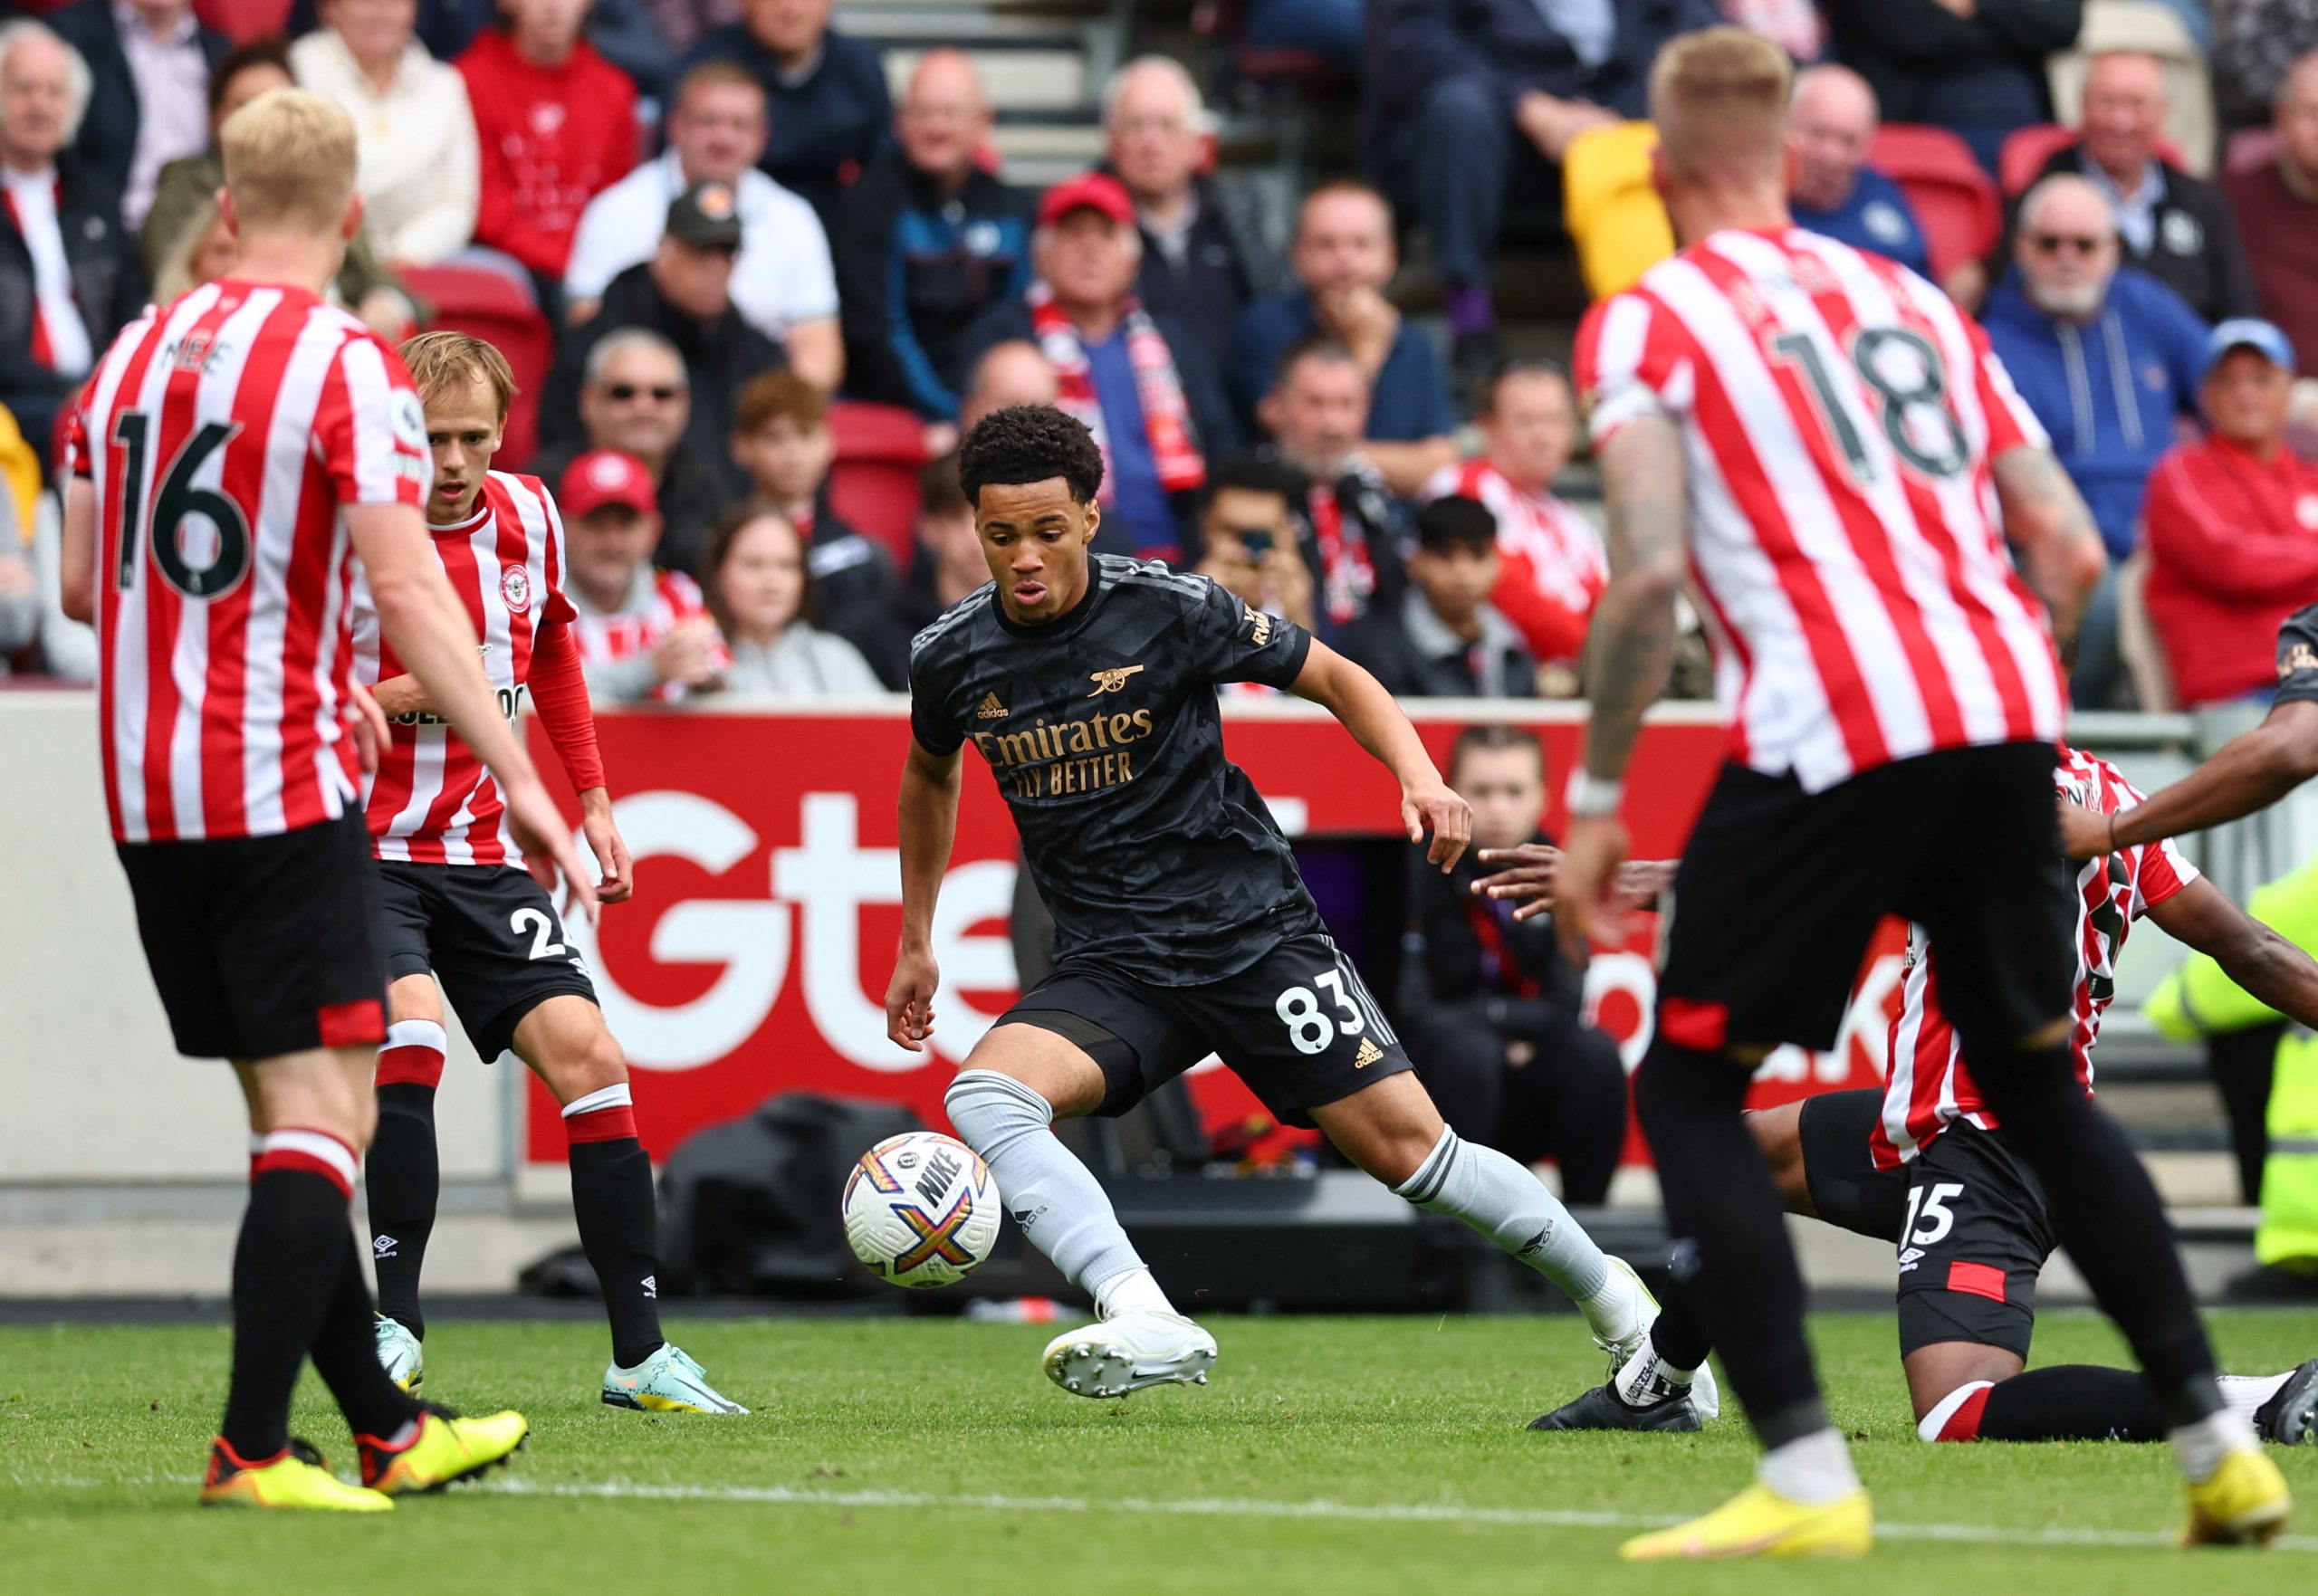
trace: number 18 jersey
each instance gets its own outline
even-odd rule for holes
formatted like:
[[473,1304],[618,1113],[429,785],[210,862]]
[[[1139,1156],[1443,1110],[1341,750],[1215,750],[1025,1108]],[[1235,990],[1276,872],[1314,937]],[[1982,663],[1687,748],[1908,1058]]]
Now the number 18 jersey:
[[1946,748],[2059,738],[2065,695],[2043,611],[2014,570],[2000,527],[1991,464],[2009,450],[2046,441],[1976,324],[1931,285],[1902,267],[1800,229],[1719,232],[1650,270],[1634,288],[1594,306],[1579,332],[1577,373],[1596,447],[1639,417],[1662,416],[1678,428],[1688,468],[1690,559],[1715,648],[1719,697],[1731,722],[1734,759],[1819,792],[1873,766]]
[[337,818],[358,790],[353,749],[340,724],[349,669],[349,542],[340,511],[351,503],[423,503],[432,476],[421,406],[400,358],[353,319],[300,290],[227,280],[203,286],[147,314],[120,335],[94,370],[67,434],[68,469],[92,485],[98,530],[99,708],[110,817],[117,841],[141,843],[268,836]]

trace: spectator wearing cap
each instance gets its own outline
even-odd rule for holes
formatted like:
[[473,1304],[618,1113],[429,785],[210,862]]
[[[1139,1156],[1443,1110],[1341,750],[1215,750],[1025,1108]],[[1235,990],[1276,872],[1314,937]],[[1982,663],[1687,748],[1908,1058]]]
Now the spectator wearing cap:
[[741,21],[703,34],[687,59],[687,67],[713,60],[728,61],[746,71],[763,87],[771,115],[771,135],[758,161],[766,175],[809,202],[828,227],[835,227],[837,196],[890,140],[893,110],[882,62],[874,45],[839,33],[829,24],[835,0],[741,0]]
[[1571,140],[1588,127],[1645,116],[1647,69],[1664,42],[1721,20],[1710,0],[1371,0],[1366,37],[1370,154],[1374,168],[1388,173],[1400,205],[1422,221],[1438,263],[1455,368],[1474,376],[1494,366],[1498,353],[1489,273],[1507,203],[1560,209],[1562,162]]
[[2109,197],[2115,212],[2124,263],[2164,282],[2208,322],[2254,315],[2258,301],[2255,280],[2226,196],[2217,186],[2189,175],[2157,153],[2166,123],[2167,98],[2162,67],[2154,56],[2134,52],[2107,52],[2092,58],[2083,87],[2082,139],[2074,147],[2055,152],[2038,175],[2079,173]]
[[748,481],[755,503],[786,514],[804,541],[809,569],[815,582],[821,626],[852,641],[880,630],[894,586],[892,562],[885,549],[835,516],[828,502],[828,478],[836,452],[824,395],[792,371],[771,371],[752,378],[741,392],[730,452]]
[[1805,69],[1796,76],[1789,119],[1790,167],[1789,210],[1796,225],[1894,261],[1929,277],[1928,250],[1920,223],[1902,189],[1867,160],[1881,121],[1873,91],[1858,73],[1840,65],[1824,64]]
[[914,552],[907,572],[886,601],[882,626],[848,634],[889,691],[906,691],[909,646],[915,635],[991,580],[972,506],[961,486],[954,452],[932,460],[920,473],[920,502],[914,527]]
[[2318,51],[2299,57],[2285,73],[2272,111],[2278,148],[2274,155],[2242,169],[2226,164],[2219,179],[2242,238],[2259,241],[2250,262],[2262,315],[2280,326],[2296,349],[2318,349]]
[[1361,424],[1370,398],[1360,362],[1340,345],[1315,337],[1289,349],[1259,412],[1278,458],[1304,479],[1294,510],[1300,524],[1298,541],[1315,588],[1316,624],[1323,638],[1333,638],[1344,628],[1376,608],[1392,609],[1400,599],[1404,582],[1403,556],[1408,539],[1407,512],[1362,452]]
[[981,167],[977,155],[993,120],[974,64],[963,52],[945,48],[928,51],[914,72],[896,117],[897,144],[876,158],[840,200],[836,237],[850,394],[864,399],[911,407],[930,423],[953,418],[966,374],[961,353],[966,330],[989,306],[1027,290],[1032,201]]
[[1243,451],[1212,471],[1201,519],[1200,558],[1194,568],[1254,610],[1288,620],[1308,630],[1316,627],[1315,583],[1300,547],[1302,527],[1298,511],[1306,492],[1305,479],[1270,449]]
[[479,148],[475,122],[464,80],[455,69],[433,58],[415,36],[416,0],[325,0],[319,12],[323,26],[291,44],[291,66],[300,83],[346,110],[356,127],[359,189],[365,200],[367,221],[385,257],[397,264],[425,267],[441,263],[472,243],[479,203]]
[[1380,193],[1365,185],[1346,179],[1321,186],[1300,206],[1289,263],[1298,285],[1291,292],[1250,306],[1240,320],[1231,370],[1233,397],[1252,416],[1289,348],[1314,336],[1331,339],[1349,350],[1361,366],[1372,397],[1362,427],[1365,454],[1394,493],[1413,495],[1434,472],[1456,460],[1455,417],[1440,355],[1430,339],[1401,315],[1384,292],[1398,269],[1391,209]]
[[60,407],[91,369],[97,355],[143,305],[145,282],[110,186],[79,162],[71,147],[90,98],[91,76],[78,54],[43,24],[22,20],[0,24],[0,401],[45,462]]
[[2015,130],[2053,119],[2045,79],[2048,58],[2074,45],[2085,10],[2082,0],[1822,0],[1834,59],[1858,71],[1872,84],[1883,115],[1897,122],[1931,124],[1957,132],[1992,174],[2003,142]]
[[[593,343],[618,329],[642,329],[658,334],[678,351],[689,377],[690,403],[687,437],[703,456],[725,462],[741,387],[756,374],[785,364],[784,351],[741,316],[731,299],[731,282],[742,234],[732,186],[714,182],[698,185],[670,205],[665,232],[650,261],[615,278],[596,317],[567,336],[542,403],[542,431],[552,443],[573,444],[580,434],[576,396]],[[722,473],[737,486],[738,473],[728,468]]]
[[688,576],[653,568],[652,555],[662,530],[655,483],[640,461],[615,450],[594,450],[580,455],[563,471],[556,494],[565,532],[566,589],[578,613],[574,629],[591,696],[598,705],[675,701],[717,683],[729,658],[698,587]]
[[581,360],[577,407],[580,435],[549,448],[537,467],[543,480],[557,481],[578,455],[591,451],[615,451],[639,461],[653,482],[661,530],[653,557],[659,567],[696,578],[713,526],[742,491],[721,453],[705,454],[690,439],[692,397],[683,358],[662,335],[638,327],[613,330],[591,341]]
[[1139,56],[1112,74],[1102,94],[1107,151],[1102,170],[1118,178],[1133,200],[1143,248],[1135,286],[1144,306],[1183,324],[1214,351],[1230,348],[1242,311],[1254,301],[1280,294],[1289,286],[1278,252],[1265,237],[1255,196],[1237,182],[1201,172],[1208,156],[1209,121],[1197,85],[1181,63],[1164,55]]
[[1130,197],[1116,178],[1091,173],[1049,189],[1041,201],[1032,244],[1034,280],[1026,295],[995,305],[979,320],[965,339],[970,361],[1001,341],[1028,340],[1040,349],[1056,373],[1058,406],[1087,425],[1105,457],[1104,520],[1094,544],[1098,551],[1173,558],[1192,530],[1208,452],[1225,455],[1237,444],[1236,429],[1206,350],[1187,327],[1143,307],[1133,290],[1141,245]]
[[636,92],[631,80],[581,36],[587,0],[503,0],[502,25],[484,30],[456,61],[474,110],[480,146],[480,205],[475,242],[506,253],[526,269],[552,322],[560,322],[561,285],[580,218],[591,199],[634,167],[637,151]]
[[1489,602],[1518,628],[1530,655],[1541,664],[1574,667],[1582,653],[1593,607],[1607,583],[1606,559],[1599,532],[1579,511],[1551,492],[1554,482],[1568,462],[1576,428],[1575,402],[1567,377],[1557,368],[1534,363],[1508,367],[1483,389],[1477,422],[1484,447],[1479,455],[1440,472],[1426,487],[1424,498],[1463,497],[1481,502],[1495,518],[1501,571]]
[[2063,174],[2042,179],[2023,199],[2015,236],[2015,269],[1992,291],[1980,317],[1990,341],[2093,514],[2113,564],[2089,604],[2080,637],[2072,692],[2080,709],[2108,708],[2122,685],[2115,636],[2114,562],[2126,559],[2137,545],[2143,492],[2150,473],[2173,441],[2177,419],[2192,416],[2205,362],[2207,328],[2178,295],[2153,278],[2121,263],[2113,209],[2108,197],[2083,177]]
[[2209,363],[2199,392],[2208,435],[2169,452],[2150,476],[2143,516],[2150,564],[2145,604],[2166,655],[2179,701],[2189,709],[2257,695],[2265,700],[2275,684],[2273,639],[2287,615],[2318,600],[2318,467],[2300,460],[2284,445],[2296,352],[2280,330],[2266,321],[2242,318],[2220,323],[2208,340]]
[[638,167],[590,200],[579,224],[564,280],[567,320],[576,325],[592,317],[618,274],[651,258],[662,236],[671,204],[699,183],[727,184],[735,196],[743,237],[730,288],[733,300],[752,328],[784,346],[792,366],[830,392],[843,377],[844,353],[838,294],[826,232],[810,206],[754,167],[767,137],[764,90],[752,76],[729,62],[709,62],[685,73],[666,119],[667,149],[659,158]]
[[1479,501],[1453,496],[1431,501],[1416,515],[1417,546],[1407,560],[1408,588],[1397,605],[1375,605],[1343,630],[1336,645],[1397,696],[1507,698],[1535,696],[1536,664],[1513,625],[1488,601],[1500,573],[1495,519]]
[[198,21],[189,0],[73,0],[51,19],[59,35],[78,51],[91,71],[93,92],[74,148],[122,197],[122,219],[132,231],[140,226],[151,205],[159,172],[170,161],[200,152],[207,145],[207,81],[230,47],[225,36]]

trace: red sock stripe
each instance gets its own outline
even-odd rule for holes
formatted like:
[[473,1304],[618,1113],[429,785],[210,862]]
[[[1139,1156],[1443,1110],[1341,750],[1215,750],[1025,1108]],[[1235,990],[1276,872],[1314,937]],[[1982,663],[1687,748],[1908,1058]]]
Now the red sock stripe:
[[1989,1385],[1972,1393],[1945,1422],[1937,1438],[1940,1442],[1978,1441],[1983,1412],[1994,1386]]
[[344,1163],[334,1161],[320,1150],[297,1145],[294,1139],[286,1141],[281,1132],[268,1137],[268,1145],[257,1155],[253,1167],[253,1180],[275,1171],[294,1171],[314,1174],[328,1180],[350,1203],[353,1184],[348,1171],[356,1158],[351,1145],[327,1132],[297,1128],[288,1132],[290,1137],[324,1139],[344,1152]]
[[568,1143],[573,1144],[638,1138],[632,1105],[621,1104],[564,1118]]
[[417,1085],[431,1089],[438,1089],[445,1067],[445,1055],[437,1049],[426,1046],[407,1045],[387,1047],[380,1053],[374,1083],[380,1086],[391,1085]]

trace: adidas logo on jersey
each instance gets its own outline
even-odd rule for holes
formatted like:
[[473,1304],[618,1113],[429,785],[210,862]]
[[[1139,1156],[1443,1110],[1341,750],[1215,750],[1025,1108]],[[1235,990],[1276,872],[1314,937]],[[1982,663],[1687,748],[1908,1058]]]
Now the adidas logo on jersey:
[[1363,1037],[1355,1056],[1354,1066],[1355,1069],[1364,1068],[1379,1061],[1384,1056],[1381,1049],[1371,1037]]
[[976,711],[977,719],[992,720],[1006,718],[1011,712],[992,692],[986,694]]

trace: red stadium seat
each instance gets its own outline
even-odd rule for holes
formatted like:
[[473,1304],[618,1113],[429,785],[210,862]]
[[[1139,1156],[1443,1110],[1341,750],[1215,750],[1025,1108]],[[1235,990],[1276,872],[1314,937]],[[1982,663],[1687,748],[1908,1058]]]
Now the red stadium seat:
[[1999,179],[2006,198],[2016,198],[2033,183],[2053,154],[2077,142],[2078,130],[2057,124],[2040,124],[2017,129],[2007,139],[1998,154]]
[[1888,123],[1879,129],[1869,154],[1869,163],[1901,186],[1923,227],[1933,278],[1941,280],[1952,267],[1966,260],[1985,258],[1995,247],[2003,226],[2003,209],[1996,185],[1983,171],[1962,139],[1944,129]]
[[194,10],[201,22],[221,33],[236,44],[264,37],[288,35],[292,0],[196,0]]
[[837,517],[862,533],[884,542],[899,569],[906,569],[914,556],[916,517],[920,503],[919,473],[926,463],[924,420],[905,407],[843,400],[829,406],[829,416],[836,446],[829,485],[830,508]]
[[508,419],[504,442],[497,463],[502,469],[522,470],[530,465],[537,447],[540,397],[555,358],[553,331],[526,290],[504,275],[490,271],[462,267],[408,268],[401,274],[414,294],[433,305],[432,329],[461,331],[493,343],[507,359],[520,390]]

